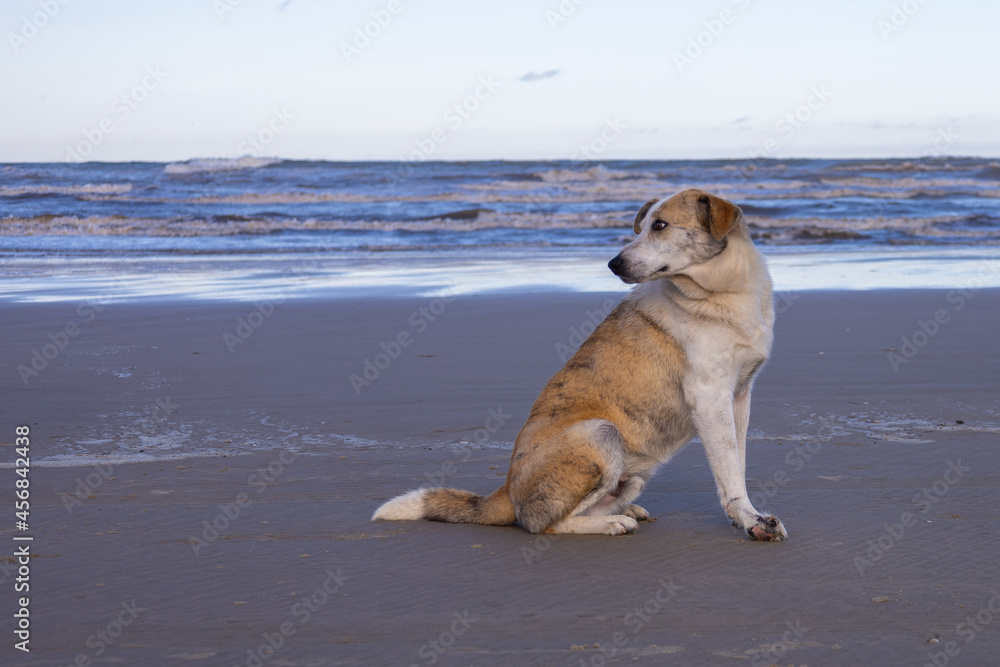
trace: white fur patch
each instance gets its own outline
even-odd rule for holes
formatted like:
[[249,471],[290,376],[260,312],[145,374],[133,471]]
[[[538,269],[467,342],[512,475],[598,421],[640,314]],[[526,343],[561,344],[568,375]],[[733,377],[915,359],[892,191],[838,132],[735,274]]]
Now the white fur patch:
[[380,506],[372,516],[372,520],[419,520],[424,518],[424,498],[428,489],[416,489],[392,499]]

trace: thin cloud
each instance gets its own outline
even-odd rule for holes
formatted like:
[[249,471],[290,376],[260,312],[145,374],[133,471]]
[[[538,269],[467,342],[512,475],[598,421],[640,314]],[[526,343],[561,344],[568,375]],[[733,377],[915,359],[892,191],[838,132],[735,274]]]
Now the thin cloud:
[[750,128],[746,125],[753,116],[748,114],[740,117],[734,120],[725,122],[710,128],[712,130],[718,130],[735,126],[736,131],[744,131]]
[[518,78],[519,81],[526,82],[538,81],[555,77],[561,72],[558,68],[553,70],[549,70],[541,73],[529,72]]

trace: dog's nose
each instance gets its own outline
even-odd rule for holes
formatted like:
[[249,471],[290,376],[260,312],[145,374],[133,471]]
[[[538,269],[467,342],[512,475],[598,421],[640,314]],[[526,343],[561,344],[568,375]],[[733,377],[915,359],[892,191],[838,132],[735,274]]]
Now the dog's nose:
[[620,275],[620,272],[624,263],[624,261],[620,254],[609,261],[608,266],[611,271],[616,275]]

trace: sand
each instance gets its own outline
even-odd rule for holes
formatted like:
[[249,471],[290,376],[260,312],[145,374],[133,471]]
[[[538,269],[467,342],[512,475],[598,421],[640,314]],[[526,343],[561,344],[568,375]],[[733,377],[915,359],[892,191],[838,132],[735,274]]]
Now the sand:
[[[9,630],[0,652],[3,664],[260,665],[943,664],[990,664],[1000,647],[1000,528],[996,333],[1000,327],[1000,291],[980,290],[959,299],[947,291],[795,292],[780,305],[774,355],[756,384],[747,468],[752,500],[780,517],[791,534],[786,543],[751,543],[725,521],[701,447],[694,442],[652,480],[640,500],[656,519],[631,536],[532,536],[519,529],[419,522],[368,522],[379,502],[432,481],[486,493],[500,485],[514,437],[544,381],[562,365],[560,355],[612,295],[564,293],[396,299],[287,301],[251,320],[252,303],[175,301],[105,304],[90,322],[78,303],[4,305],[2,460],[13,462],[14,424],[32,425],[30,654],[16,650]],[[73,321],[79,329],[48,366],[24,384],[16,369]],[[5,616],[17,611],[14,564],[8,556],[3,577]],[[14,471],[1,472],[10,514],[2,532],[12,555]],[[366,359],[385,367],[358,393],[349,376],[364,377]],[[892,367],[889,347],[906,360]]]

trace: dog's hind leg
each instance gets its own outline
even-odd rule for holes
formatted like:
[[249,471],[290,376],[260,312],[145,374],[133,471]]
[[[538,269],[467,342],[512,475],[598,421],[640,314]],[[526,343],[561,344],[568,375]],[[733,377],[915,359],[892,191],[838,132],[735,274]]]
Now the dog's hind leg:
[[[529,532],[609,534],[618,535],[634,531],[637,527],[636,519],[624,512],[642,489],[643,480],[635,477],[636,482],[622,484],[623,461],[619,434],[612,424],[602,420],[591,420],[574,425],[558,436],[558,442],[534,448],[520,456],[515,452],[509,483],[518,523]],[[628,491],[626,495],[619,494],[622,487]]]
[[620,514],[628,516],[638,521],[649,520],[650,515],[644,508],[632,502],[637,499],[644,487],[645,481],[642,477],[621,473],[615,486],[608,485],[601,489],[605,494],[584,512],[589,516],[616,515]]
[[596,424],[594,442],[603,452],[610,464],[609,473],[618,472],[617,485],[608,484],[601,490],[604,494],[584,512],[589,516],[612,515],[623,515],[638,521],[651,520],[648,511],[633,502],[639,497],[649,477],[624,473],[624,446],[619,431],[609,422],[595,420]]

